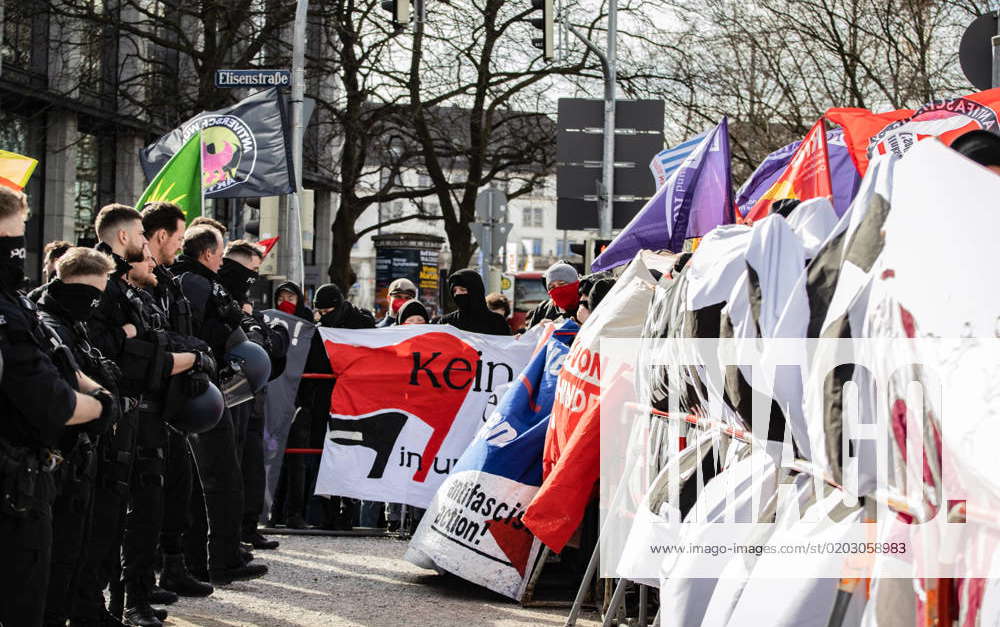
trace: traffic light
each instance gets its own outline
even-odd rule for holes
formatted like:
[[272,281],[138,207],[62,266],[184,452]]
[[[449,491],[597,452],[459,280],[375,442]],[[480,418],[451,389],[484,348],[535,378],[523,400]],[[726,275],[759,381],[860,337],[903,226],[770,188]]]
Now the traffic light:
[[593,262],[608,246],[612,240],[610,239],[592,239],[588,240],[584,258],[585,271],[589,273]]
[[410,21],[411,7],[411,0],[382,0],[381,5],[382,9],[391,13],[393,23],[397,32],[401,31],[407,27]]
[[534,17],[529,20],[534,27],[542,31],[542,37],[532,38],[532,45],[537,48],[543,50],[543,58],[548,61],[554,59],[555,55],[554,24],[555,20],[554,11],[554,0],[532,0],[532,8],[535,10],[542,10],[542,17]]

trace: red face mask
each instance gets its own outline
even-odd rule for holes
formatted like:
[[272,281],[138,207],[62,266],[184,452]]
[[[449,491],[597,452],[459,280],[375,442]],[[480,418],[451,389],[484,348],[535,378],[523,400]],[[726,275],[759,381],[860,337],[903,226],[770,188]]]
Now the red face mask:
[[296,312],[296,305],[290,301],[283,301],[277,305],[277,309],[293,316]]
[[548,294],[557,307],[564,310],[569,310],[576,306],[579,302],[579,282],[578,281],[554,288],[548,290]]
[[398,313],[399,309],[410,299],[406,298],[393,297],[390,301],[390,308],[392,313],[394,314]]

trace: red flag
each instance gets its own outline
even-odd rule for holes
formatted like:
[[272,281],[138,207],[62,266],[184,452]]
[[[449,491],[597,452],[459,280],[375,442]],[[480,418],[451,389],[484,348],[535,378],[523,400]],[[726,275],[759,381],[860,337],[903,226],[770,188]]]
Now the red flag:
[[266,257],[274,247],[277,243],[281,236],[274,237],[258,241],[257,243],[264,248],[263,256]]
[[828,110],[825,117],[832,122],[843,127],[846,142],[852,158],[860,173],[864,175],[870,159],[878,155],[892,152],[900,156],[916,142],[929,137],[937,137],[948,146],[957,137],[972,130],[983,129],[999,133],[998,115],[1000,111],[1000,89],[991,89],[955,99],[932,101],[915,110],[903,109],[877,114],[862,108],[834,108]]
[[750,210],[743,219],[743,223],[751,223],[768,215],[774,202],[784,199],[806,200],[819,197],[832,197],[833,193],[832,188],[825,127],[822,117],[809,131],[792,157],[781,176]]

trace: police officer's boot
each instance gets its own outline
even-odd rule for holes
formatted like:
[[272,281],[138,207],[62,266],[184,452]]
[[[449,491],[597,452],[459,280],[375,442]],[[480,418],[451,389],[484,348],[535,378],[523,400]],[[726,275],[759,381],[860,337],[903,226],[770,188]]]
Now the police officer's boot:
[[125,609],[123,617],[125,624],[137,627],[162,627],[163,623],[158,617],[149,603],[148,592],[142,584],[137,582],[127,582],[125,593]]
[[186,566],[183,554],[170,555],[164,553],[163,560],[163,567],[159,582],[161,588],[175,593],[180,596],[191,597],[203,597],[211,595],[214,590],[212,585],[198,580],[190,574]]

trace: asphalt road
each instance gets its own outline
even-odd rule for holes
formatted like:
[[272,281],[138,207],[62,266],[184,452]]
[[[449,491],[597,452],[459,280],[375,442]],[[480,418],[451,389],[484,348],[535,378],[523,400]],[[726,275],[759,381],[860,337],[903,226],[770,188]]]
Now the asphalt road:
[[[277,551],[256,551],[257,559],[270,567],[270,575],[254,581],[238,583],[217,589],[213,595],[204,599],[185,599],[167,608],[170,613],[166,625],[211,627],[252,625],[266,627],[317,626],[329,625],[378,627],[413,626],[561,626],[569,610],[524,608],[508,599],[455,577],[421,569],[404,560],[406,541],[388,538],[297,536],[274,536],[282,542]],[[598,625],[592,613],[577,623],[588,626]]]

